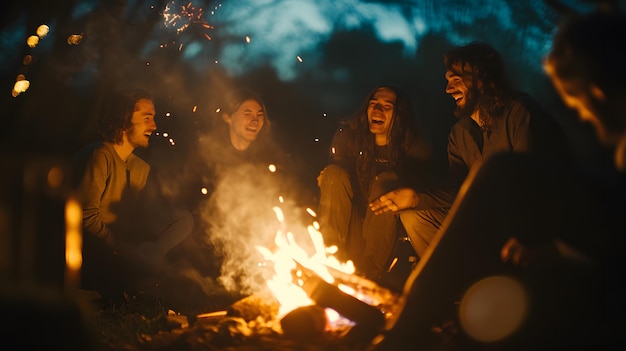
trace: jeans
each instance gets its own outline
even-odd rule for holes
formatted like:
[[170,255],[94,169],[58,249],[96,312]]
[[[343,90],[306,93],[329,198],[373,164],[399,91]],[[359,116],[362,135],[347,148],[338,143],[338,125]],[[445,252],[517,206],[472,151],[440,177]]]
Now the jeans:
[[369,209],[368,203],[383,194],[396,188],[398,184],[398,178],[396,174],[391,172],[385,172],[376,176],[370,188],[370,193],[364,196],[352,174],[339,165],[328,165],[323,171],[319,181],[320,191],[320,228],[327,246],[338,245],[338,259],[351,259],[359,269],[364,270],[373,275],[381,274],[385,268],[396,241],[396,230],[398,222],[398,215],[391,213],[376,215]]
[[434,209],[420,210],[407,210],[400,212],[400,219],[407,233],[413,248],[419,257],[422,257],[430,243],[441,226],[445,218],[449,211],[449,208],[432,208]]

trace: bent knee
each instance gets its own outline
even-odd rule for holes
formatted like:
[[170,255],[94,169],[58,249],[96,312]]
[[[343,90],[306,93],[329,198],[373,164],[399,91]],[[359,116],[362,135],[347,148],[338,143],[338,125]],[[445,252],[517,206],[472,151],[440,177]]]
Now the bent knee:
[[323,175],[321,176],[320,183],[320,187],[330,186],[337,184],[350,184],[350,175],[348,171],[344,168],[338,165],[331,164],[325,167],[323,171]]

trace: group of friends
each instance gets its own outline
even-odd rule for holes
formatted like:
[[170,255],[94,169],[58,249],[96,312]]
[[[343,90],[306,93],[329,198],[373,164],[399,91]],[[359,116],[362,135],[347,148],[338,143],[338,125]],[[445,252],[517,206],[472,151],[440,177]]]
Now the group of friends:
[[[622,219],[626,198],[623,175],[626,170],[626,114],[623,109],[625,71],[619,46],[626,37],[626,16],[618,9],[568,17],[559,27],[551,49],[542,65],[564,103],[595,128],[598,140],[614,154],[614,170],[600,175],[580,169],[570,154],[569,140],[557,121],[535,99],[508,84],[502,55],[488,43],[474,42],[454,48],[444,55],[446,91],[455,101],[457,120],[449,132],[447,148],[448,174],[444,180],[433,178],[431,146],[418,123],[410,97],[397,85],[380,85],[370,92],[352,118],[341,121],[331,143],[328,163],[318,175],[320,230],[327,246],[337,245],[340,258],[355,262],[357,273],[375,281],[382,278],[389,267],[399,236],[406,236],[419,260],[404,285],[402,310],[378,348],[395,350],[430,333],[433,321],[445,319],[468,285],[484,276],[497,273],[549,271],[545,265],[567,266],[577,273],[588,267],[573,280],[596,281],[600,291],[589,287],[584,293],[564,292],[580,298],[598,297],[592,304],[581,300],[580,317],[566,307],[551,310],[577,322],[593,315],[594,320],[567,329],[567,336],[551,333],[555,344],[571,336],[570,345],[611,340],[623,319],[619,273],[624,273],[619,255],[626,225]],[[173,202],[167,209],[153,204],[162,202],[140,195],[150,188],[152,176],[149,165],[133,152],[148,145],[151,136],[157,129],[153,99],[144,90],[115,91],[103,106],[100,122],[101,141],[84,152],[79,189],[83,201],[85,237],[85,281],[102,284],[103,275],[89,275],[89,270],[112,270],[110,258],[132,261],[123,267],[141,266],[161,270],[170,252],[190,237],[194,227],[193,209]],[[222,119],[211,136],[221,142],[219,161],[202,170],[205,182],[241,163],[278,164],[284,161],[269,137],[269,120],[262,99],[252,91],[240,90],[229,95],[220,112]],[[551,279],[557,289],[574,283]],[[538,328],[531,336],[548,335],[549,330]],[[538,346],[527,340],[525,346]]]

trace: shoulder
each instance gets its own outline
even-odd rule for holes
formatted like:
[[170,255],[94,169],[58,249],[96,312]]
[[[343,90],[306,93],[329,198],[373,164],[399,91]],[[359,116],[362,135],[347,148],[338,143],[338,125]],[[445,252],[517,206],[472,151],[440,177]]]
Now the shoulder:
[[520,93],[513,98],[512,98],[509,104],[509,116],[515,117],[518,116],[549,116],[548,112],[536,99],[529,95],[525,93]]
[[420,137],[413,137],[410,141],[407,150],[407,155],[418,159],[425,160],[430,158],[432,153],[431,146],[424,138]]
[[74,158],[75,163],[80,164],[105,162],[110,160],[112,161],[114,157],[114,151],[111,147],[106,144],[102,142],[95,142],[85,146],[77,152]]
[[472,128],[472,127],[476,125],[476,123],[468,116],[461,118],[452,125],[451,130],[451,134],[456,134],[461,133]]
[[149,171],[150,167],[150,166],[147,162],[137,155],[133,153],[131,153],[127,161],[130,167],[135,169],[139,169],[147,171]]

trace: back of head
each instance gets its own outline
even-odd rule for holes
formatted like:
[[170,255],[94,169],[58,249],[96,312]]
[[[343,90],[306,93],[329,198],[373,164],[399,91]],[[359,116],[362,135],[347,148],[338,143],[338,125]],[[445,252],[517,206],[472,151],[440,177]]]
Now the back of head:
[[626,66],[624,62],[623,45],[626,41],[626,14],[622,11],[615,10],[613,11],[598,11],[587,15],[571,14],[564,19],[555,35],[552,48],[547,58],[551,61],[559,78],[570,83],[583,87],[594,84],[601,88],[604,92],[610,96],[618,92],[623,95],[626,88],[624,81],[626,77]]
[[[546,63],[552,76],[558,79],[562,90],[573,96],[585,96],[587,108],[591,110],[602,125],[602,129],[612,135],[616,135],[626,130],[626,115],[623,111],[623,101],[626,97],[626,68],[622,46],[626,41],[626,13],[615,7],[608,7],[586,14],[570,13],[560,24],[554,38],[552,48],[546,58]],[[598,89],[603,93],[599,98],[597,92],[593,93],[594,89]]]
[[122,132],[131,127],[131,120],[135,107],[136,102],[143,99],[152,100],[152,96],[148,91],[141,89],[124,89],[122,90],[116,90],[108,94],[104,99],[101,106],[98,124],[99,133],[104,141],[114,143],[122,143]]

